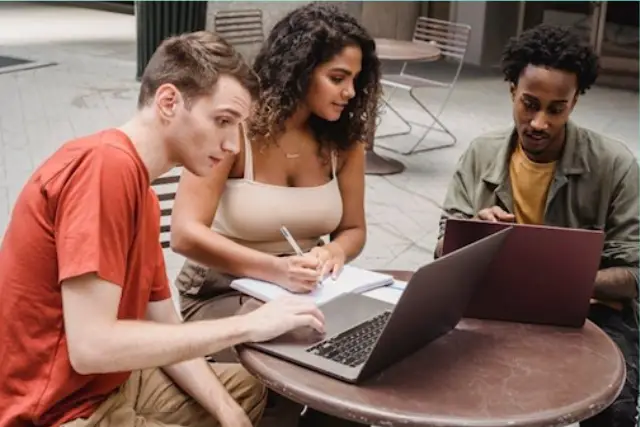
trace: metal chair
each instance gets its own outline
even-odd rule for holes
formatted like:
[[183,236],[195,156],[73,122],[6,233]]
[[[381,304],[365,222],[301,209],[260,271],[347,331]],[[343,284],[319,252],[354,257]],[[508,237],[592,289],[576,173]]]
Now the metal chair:
[[251,61],[264,41],[263,17],[262,10],[258,9],[244,9],[242,10],[220,10],[215,13],[214,18],[214,30],[237,49],[245,58],[247,61]]
[[[397,89],[406,90],[414,101],[431,117],[431,123],[410,150],[404,152],[378,144],[376,146],[401,154],[408,155],[453,146],[457,141],[456,137],[442,122],[439,118],[449,100],[456,83],[460,75],[466,54],[471,27],[468,25],[419,16],[414,29],[413,41],[417,43],[429,43],[440,49],[442,58],[447,61],[457,63],[455,74],[451,80],[440,80],[421,77],[406,71],[409,62],[404,62],[401,71],[397,74],[384,74],[381,83],[394,89],[388,99],[381,99],[385,106],[401,119],[409,129],[405,131],[376,136],[382,138],[398,135],[405,135],[410,133],[413,125],[425,127],[423,123],[412,122],[407,120],[390,104],[390,100]],[[415,89],[434,87],[448,89],[444,99],[435,115],[415,94]],[[442,132],[451,138],[451,142],[441,145],[417,149],[432,130]]]

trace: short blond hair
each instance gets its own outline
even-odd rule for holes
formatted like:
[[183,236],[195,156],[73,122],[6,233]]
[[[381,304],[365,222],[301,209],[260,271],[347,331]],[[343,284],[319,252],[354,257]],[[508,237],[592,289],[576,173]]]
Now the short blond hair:
[[180,91],[188,106],[197,98],[211,93],[221,75],[228,75],[237,79],[250,93],[253,98],[257,98],[259,85],[256,75],[238,52],[225,40],[215,33],[207,31],[199,31],[170,37],[166,39],[159,45],[146,66],[141,79],[141,85],[138,100],[138,108],[142,108],[150,103],[159,87],[164,84],[171,83]]

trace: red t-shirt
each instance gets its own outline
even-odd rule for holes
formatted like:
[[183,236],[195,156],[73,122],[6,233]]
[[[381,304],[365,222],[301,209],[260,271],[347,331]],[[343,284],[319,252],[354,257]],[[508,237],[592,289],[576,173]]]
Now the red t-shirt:
[[129,372],[80,376],[70,365],[63,321],[61,281],[88,273],[95,273],[103,279],[123,288],[118,314],[119,319],[143,319],[149,302],[171,298],[159,237],[160,210],[157,198],[149,185],[148,172],[127,136],[118,130],[109,130],[67,143],[40,166],[28,181],[17,200],[0,249],[0,426],[56,426],[73,419],[89,416],[107,396],[127,380]]

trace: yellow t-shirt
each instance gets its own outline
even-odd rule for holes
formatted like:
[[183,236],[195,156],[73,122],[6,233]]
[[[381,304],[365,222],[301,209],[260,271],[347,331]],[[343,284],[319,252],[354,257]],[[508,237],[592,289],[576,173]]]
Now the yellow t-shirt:
[[[509,166],[510,180],[512,188],[514,214],[516,218],[516,223],[541,225],[544,224],[544,217],[547,197],[549,188],[555,172],[556,163],[536,163],[530,160],[523,151],[519,143],[511,157]],[[616,302],[609,302],[591,299],[591,303],[598,302],[607,305],[613,308],[621,310],[622,306]]]
[[518,143],[510,159],[509,171],[512,190],[514,214],[516,218],[517,223],[539,225],[544,223],[544,216],[548,191],[555,172],[556,162],[544,163],[537,163],[530,160],[526,155]]

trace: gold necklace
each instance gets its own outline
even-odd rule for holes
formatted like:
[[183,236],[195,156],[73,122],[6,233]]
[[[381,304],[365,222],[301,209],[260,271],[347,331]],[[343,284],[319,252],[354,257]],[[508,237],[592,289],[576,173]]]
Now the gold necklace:
[[285,155],[286,158],[290,160],[296,159],[300,157],[300,153],[299,151],[295,153],[290,153],[284,150],[280,144],[277,144],[280,149]]

